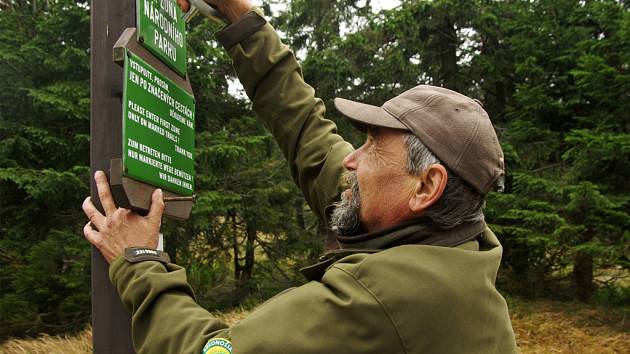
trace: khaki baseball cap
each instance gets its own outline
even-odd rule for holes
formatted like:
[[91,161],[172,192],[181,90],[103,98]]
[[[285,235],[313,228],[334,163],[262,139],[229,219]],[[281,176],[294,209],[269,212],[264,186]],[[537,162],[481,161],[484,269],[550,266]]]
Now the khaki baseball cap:
[[439,159],[450,169],[480,193],[484,194],[492,190],[498,178],[504,174],[504,156],[492,124],[487,114],[479,102],[449,89],[425,85],[420,85],[402,93],[386,102],[380,107],[338,98],[334,100],[335,107],[361,129],[371,126],[399,129],[411,132]]

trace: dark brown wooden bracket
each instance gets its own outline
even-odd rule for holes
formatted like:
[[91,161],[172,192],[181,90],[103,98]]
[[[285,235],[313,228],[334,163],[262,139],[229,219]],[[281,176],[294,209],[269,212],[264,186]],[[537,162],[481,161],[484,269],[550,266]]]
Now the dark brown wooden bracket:
[[[146,214],[150,207],[152,193],[157,187],[129,178],[123,175],[123,168],[122,159],[112,159],[110,169],[110,182],[111,190],[117,205],[121,207],[127,208],[135,211],[142,215]],[[177,220],[185,220],[189,218],[193,205],[193,201],[174,201],[166,203],[164,215]],[[180,197],[180,195],[163,190],[163,197]]]
[[[157,187],[124,176],[122,158],[111,159],[109,176],[111,189],[116,203],[118,206],[130,209],[142,214],[146,214],[150,207],[152,193]],[[113,61],[122,66],[123,66],[126,53],[126,49],[138,56],[148,63],[157,70],[166,76],[182,88],[192,94],[193,93],[188,76],[184,79],[156,58],[136,41],[136,28],[126,28],[118,39],[113,48]],[[164,214],[168,217],[179,220],[185,220],[189,218],[194,202],[192,201],[174,201],[166,203]],[[163,193],[164,197],[180,197],[180,195],[172,193],[163,189]],[[121,126],[123,117],[121,116]]]

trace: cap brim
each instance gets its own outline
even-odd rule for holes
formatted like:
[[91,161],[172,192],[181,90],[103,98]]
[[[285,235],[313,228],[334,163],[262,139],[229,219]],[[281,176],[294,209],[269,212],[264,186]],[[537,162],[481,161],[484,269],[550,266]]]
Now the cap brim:
[[395,129],[410,130],[397,119],[382,108],[341,98],[334,98],[334,104],[336,109],[349,119],[358,129],[365,131],[368,126],[382,127]]

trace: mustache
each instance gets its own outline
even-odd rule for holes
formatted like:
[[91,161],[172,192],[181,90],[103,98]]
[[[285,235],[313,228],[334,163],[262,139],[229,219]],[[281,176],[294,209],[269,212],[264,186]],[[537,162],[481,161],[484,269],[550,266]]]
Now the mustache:
[[334,203],[335,208],[331,216],[330,227],[336,232],[341,235],[351,235],[358,234],[360,230],[360,193],[357,175],[355,171],[347,171],[342,176],[342,184],[350,190],[350,195],[343,193],[340,201]]
[[359,188],[358,179],[356,172],[352,171],[346,171],[342,176],[343,185],[347,188],[351,190],[353,199],[358,197]]
[[343,185],[347,188],[352,188],[355,184],[358,185],[358,180],[357,175],[355,171],[347,171],[343,173],[342,177],[342,181]]

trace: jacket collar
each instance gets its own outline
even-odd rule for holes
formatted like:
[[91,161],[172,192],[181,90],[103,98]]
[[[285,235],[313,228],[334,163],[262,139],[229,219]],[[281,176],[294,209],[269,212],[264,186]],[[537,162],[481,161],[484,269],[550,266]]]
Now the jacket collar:
[[406,244],[415,244],[430,245],[448,247],[454,247],[473,239],[486,228],[485,222],[465,223],[448,230],[441,230],[433,226],[427,217],[422,217],[388,228],[374,232],[351,236],[345,236],[337,235],[336,237],[341,249],[349,248],[362,249],[384,249]]
[[450,230],[441,230],[433,227],[427,218],[420,218],[411,221],[405,222],[395,226],[374,232],[351,236],[336,236],[340,249],[328,252],[321,256],[318,263],[301,269],[302,274],[309,280],[320,280],[327,268],[342,258],[355,253],[376,253],[388,248],[409,244],[427,245],[447,247],[454,247],[474,239],[486,229],[485,221],[461,224]]

